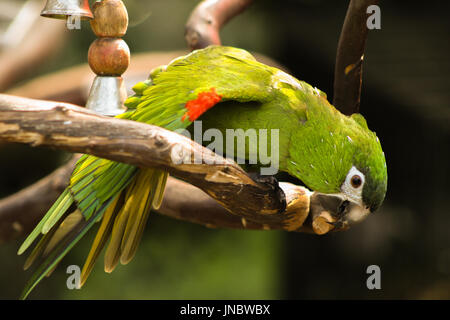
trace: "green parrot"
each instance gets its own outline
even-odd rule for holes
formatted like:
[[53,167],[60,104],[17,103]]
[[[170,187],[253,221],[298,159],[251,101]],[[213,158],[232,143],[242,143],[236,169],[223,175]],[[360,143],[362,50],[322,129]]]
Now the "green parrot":
[[[203,128],[232,129],[279,129],[279,170],[301,180],[309,189],[322,194],[335,196],[342,200],[340,223],[349,224],[359,221],[380,207],[384,199],[387,187],[387,171],[385,157],[376,134],[369,130],[365,120],[360,114],[343,115],[328,102],[324,93],[304,82],[300,81],[280,70],[260,63],[247,51],[231,47],[210,46],[174,60],[169,64],[152,71],[149,79],[134,86],[135,95],[129,97],[125,103],[128,111],[116,117],[151,124],[171,130],[179,130],[190,127],[195,120],[203,120]],[[104,258],[105,272],[111,272],[119,263],[127,264],[135,254],[151,209],[158,209],[161,203],[168,174],[160,169],[141,168],[84,154],[78,161],[71,177],[69,185],[20,247],[18,254],[22,254],[42,233],[41,238],[25,262],[25,270],[39,257],[42,261],[25,288],[21,298],[25,298],[44,276],[49,275],[72,247],[98,222],[99,227],[81,274],[81,286],[85,282],[102,250],[109,241]]]

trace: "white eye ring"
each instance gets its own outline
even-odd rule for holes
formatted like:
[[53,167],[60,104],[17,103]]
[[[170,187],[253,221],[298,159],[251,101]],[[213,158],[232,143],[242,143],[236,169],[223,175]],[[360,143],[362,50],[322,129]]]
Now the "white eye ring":
[[345,180],[340,190],[345,194],[352,200],[357,203],[362,203],[362,192],[365,181],[365,175],[361,172],[354,166],[348,171]]
[[344,184],[347,185],[353,189],[359,189],[364,185],[365,179],[365,175],[361,172],[354,166],[348,171]]

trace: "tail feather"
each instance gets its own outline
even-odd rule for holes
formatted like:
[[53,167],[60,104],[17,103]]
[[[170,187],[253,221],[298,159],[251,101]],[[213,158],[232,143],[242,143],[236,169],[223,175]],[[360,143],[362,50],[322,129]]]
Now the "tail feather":
[[78,224],[84,220],[82,213],[77,209],[68,215],[55,230],[50,239],[46,245],[42,255],[45,257],[49,255],[56,247],[60,241],[63,241]]
[[[129,165],[89,156],[83,156],[76,165],[69,187],[64,191],[19,249],[18,254],[22,254],[37,238],[42,233],[42,237],[26,260],[24,268],[28,269],[35,260],[43,260],[23,290],[22,298],[26,298],[33,288],[46,276],[52,272],[63,258],[95,223],[102,221],[82,271],[81,284],[84,284],[109,237],[111,238],[105,254],[105,272],[111,272],[119,262],[126,264],[131,261],[135,254],[152,207],[157,209],[161,204],[168,173],[154,169],[139,169]],[[68,215],[67,212],[74,202],[78,209]]]
[[43,235],[39,241],[35,246],[32,251],[27,258],[25,262],[23,267],[25,271],[26,270],[29,269],[32,264],[42,255],[47,245],[51,239],[56,230],[56,228],[52,228],[47,234]]
[[[62,194],[27,238],[19,249],[18,254],[22,254],[36,239],[41,233],[43,236],[29,256],[25,263],[25,268],[29,268],[34,261],[41,257],[43,261],[31,278],[25,289],[22,297],[25,298],[29,293],[44,277],[52,272],[59,262],[67,253],[92,226],[96,222],[100,221],[105,210],[117,196],[130,182],[137,171],[136,167],[90,156],[84,156],[79,159],[71,178],[71,184]],[[75,201],[78,209],[65,217],[66,212]]]
[[127,206],[127,199],[129,199],[130,191],[132,189],[131,186],[134,185],[134,180],[131,185],[126,189],[125,203],[120,210],[115,218],[111,233],[111,239],[106,250],[104,260],[104,267],[105,272],[109,273],[113,271],[117,265],[120,257],[120,244],[121,236],[126,225],[127,219],[128,210],[126,210]]
[[140,171],[142,174],[138,178],[134,190],[131,191],[137,196],[131,203],[130,208],[130,212],[127,223],[121,242],[121,253],[120,260],[121,264],[126,264],[130,262],[134,256],[137,246],[136,242],[140,242],[141,235],[146,223],[152,205],[160,175],[163,174],[158,170],[153,170],[148,169]]
[[143,233],[151,208],[157,198],[158,205],[160,203],[167,177],[167,173],[159,170],[151,169],[141,169],[131,184],[126,188],[125,204],[115,218],[111,233],[111,239],[105,254],[105,271],[109,273],[113,271],[119,262],[122,264],[126,264],[130,262],[134,256]]
[[82,219],[82,216],[78,209],[72,213],[68,215],[64,219],[57,227],[53,228],[47,233],[42,236],[40,240],[36,245],[33,250],[28,257],[24,265],[24,269],[27,270],[33,263],[36,260],[40,257],[44,257],[48,255],[53,249],[57,244],[60,239],[64,238],[73,227],[75,225]]
[[130,183],[138,170],[133,166],[104,159],[98,162],[96,157],[91,156],[79,160],[84,162],[73,172],[69,189],[80,210],[85,218],[89,219],[91,215],[95,213],[106,201],[115,196]]
[[[83,220],[83,216],[81,212],[77,209],[68,215],[67,216],[58,227],[53,229],[54,231],[48,242],[45,247],[42,256],[44,257],[48,256],[55,248],[61,240],[62,241],[65,237],[67,237],[74,227],[78,225]],[[58,261],[49,271],[45,276],[48,277],[52,274],[57,267],[59,263]],[[45,238],[48,235],[44,235]]]
[[64,204],[65,202],[72,203],[73,199],[66,198],[68,194],[70,196],[69,190],[67,188],[60,196],[46,214],[38,224],[35,228],[25,240],[21,246],[18,251],[18,255],[20,255],[28,249],[29,247],[36,239],[42,232],[44,226],[47,222],[53,215],[62,204],[64,209],[66,207]]
[[155,195],[152,204],[153,209],[158,210],[160,207],[162,203],[164,196],[165,188],[168,176],[168,173],[164,171],[159,176],[159,178],[157,182],[157,186],[155,190]]
[[[89,220],[79,219],[78,223],[72,226],[70,230],[58,241],[48,254],[27,283],[21,295],[21,299],[25,299],[34,288],[48,273],[52,271],[61,260],[86,233],[92,226],[100,215],[102,215],[106,208],[110,203],[112,199],[104,204],[101,209],[96,212]],[[69,215],[66,219],[70,217]]]
[[42,233],[45,234],[55,225],[72,204],[73,202],[73,197],[68,192],[62,201],[49,218],[44,225],[42,229]]
[[[97,191],[97,196],[100,198],[104,198],[108,196],[109,195],[113,195],[118,194],[121,189],[128,184],[130,180],[130,176],[129,168],[125,167],[122,167],[117,173],[112,170],[111,176],[103,178],[111,182],[110,183],[109,188],[99,189],[99,191]],[[132,178],[134,175],[131,176]]]
[[93,268],[95,263],[108,239],[111,232],[115,216],[122,206],[123,204],[123,196],[119,194],[109,207],[108,207],[103,216],[101,224],[98,230],[95,238],[81,273],[81,278],[80,285],[83,286],[91,272]]

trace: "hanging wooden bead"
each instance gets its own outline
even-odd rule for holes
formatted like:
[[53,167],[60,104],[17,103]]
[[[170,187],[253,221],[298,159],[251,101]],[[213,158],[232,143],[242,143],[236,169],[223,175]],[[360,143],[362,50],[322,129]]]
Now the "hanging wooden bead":
[[128,16],[126,8],[122,1],[118,0],[111,0],[107,1],[96,2],[93,6],[95,19],[90,22],[93,31],[97,37],[109,37],[116,38],[123,37],[126,33],[128,25]]
[[102,38],[95,40],[89,48],[88,57],[89,64],[94,73],[103,76],[121,76],[128,68],[130,61],[130,51],[125,41],[121,39],[107,38]]

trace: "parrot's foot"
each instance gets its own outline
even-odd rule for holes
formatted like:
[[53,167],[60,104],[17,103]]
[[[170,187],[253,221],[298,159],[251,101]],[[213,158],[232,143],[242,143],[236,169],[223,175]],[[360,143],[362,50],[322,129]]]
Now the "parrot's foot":
[[348,200],[344,200],[339,206],[335,214],[338,220],[334,222],[327,222],[332,225],[337,229],[341,229],[344,228],[346,224],[345,220],[345,216],[347,213],[347,209],[350,203]]
[[282,189],[280,188],[278,180],[273,176],[269,175],[260,175],[259,173],[255,172],[249,172],[248,175],[256,182],[267,186],[272,190],[274,191],[277,198],[280,202],[281,206],[281,208],[279,212],[280,213],[285,211],[287,206],[286,201],[286,197]]
[[335,222],[326,222],[331,225],[338,230],[343,229],[346,225],[345,221],[339,220]]

